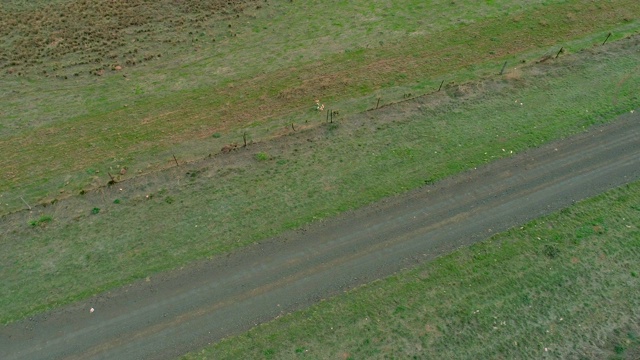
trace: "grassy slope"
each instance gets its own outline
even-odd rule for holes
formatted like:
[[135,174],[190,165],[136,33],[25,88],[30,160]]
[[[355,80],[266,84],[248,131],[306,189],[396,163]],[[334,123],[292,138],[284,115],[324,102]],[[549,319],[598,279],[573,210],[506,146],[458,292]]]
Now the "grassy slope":
[[435,359],[542,358],[637,359],[640,355],[640,268],[640,183],[635,183],[609,192],[502,234],[429,263],[362,287],[304,310],[290,314],[198,352],[187,355],[183,359],[292,359],[431,358]]
[[[510,79],[487,80],[473,89],[471,85],[450,88],[424,101],[422,110],[414,103],[343,118],[336,124],[296,133],[297,140],[284,147],[267,143],[249,147],[229,160],[244,162],[213,166],[205,162],[153,175],[138,183],[122,182],[123,192],[114,187],[69,200],[26,214],[3,218],[1,268],[1,292],[8,295],[0,299],[1,319],[5,321],[66,303],[153,273],[237,248],[321,217],[329,216],[423,184],[539,144],[580,131],[593,124],[609,121],[616,114],[637,107],[640,78],[629,76],[637,66],[632,55],[637,50],[637,39],[630,39],[554,62],[521,69]],[[53,222],[34,227],[27,224],[43,215],[53,216]],[[259,160],[251,155],[263,151],[270,160]],[[101,209],[99,214],[91,215],[93,207]]]
[[[371,19],[360,20],[363,4],[349,5],[341,3],[339,12],[324,2],[310,2],[300,6],[277,4],[264,13],[275,18],[265,18],[262,12],[250,13],[250,26],[234,22],[232,28],[241,27],[242,35],[228,38],[215,47],[195,45],[203,55],[149,61],[147,69],[134,68],[127,78],[115,76],[54,82],[31,77],[9,80],[4,115],[9,119],[0,142],[0,151],[8,155],[1,160],[8,181],[0,183],[0,192],[7,197],[5,211],[20,208],[23,204],[15,194],[19,194],[34,202],[97,185],[85,171],[98,168],[103,174],[112,166],[125,164],[137,172],[165,166],[167,157],[177,151],[181,159],[198,157],[222,146],[221,141],[213,142],[207,137],[216,132],[232,132],[245,126],[285,116],[304,118],[315,97],[338,104],[343,112],[361,111],[374,100],[350,102],[346,100],[384,94],[391,89],[403,88],[407,92],[425,92],[427,88],[433,89],[444,75],[459,80],[486,73],[488,64],[495,70],[495,63],[511,56],[561,45],[587,34],[604,32],[620,26],[628,31],[639,28],[632,15],[640,12],[637,1],[617,0],[611,3],[596,5],[589,2],[551,2],[544,6],[537,3],[512,1],[502,4],[456,7],[454,13],[449,2],[435,2],[426,14],[418,1],[397,2],[383,1],[374,5]],[[308,19],[309,14],[332,14],[330,27],[322,17]],[[301,34],[289,42],[279,41],[281,34]],[[187,47],[180,41],[172,51],[185,51]],[[81,157],[61,156],[69,153],[82,153]],[[275,22],[280,17],[288,21]],[[402,96],[395,90],[394,97]]]
[[[67,6],[49,5],[36,12],[31,9],[23,12],[10,11],[0,12],[0,21],[16,25],[2,27],[8,44],[12,39],[39,44],[56,36],[67,39],[71,56],[67,59],[59,55],[66,47],[35,46],[25,47],[24,52],[34,52],[22,55],[28,63],[42,61],[42,64],[18,67],[7,64],[17,55],[10,51],[4,52],[9,58],[1,67],[28,72],[27,78],[7,76],[4,80],[23,95],[12,100],[23,109],[29,100],[19,98],[36,98],[36,91],[43,102],[57,102],[63,99],[67,105],[63,112],[54,113],[52,108],[30,108],[27,113],[34,123],[63,119],[87,111],[107,112],[122,105],[123,100],[129,102],[143,98],[175,96],[176,91],[202,88],[322,59],[335,54],[366,48],[380,48],[385,43],[395,43],[412,35],[424,35],[457,27],[464,22],[470,22],[539,5],[541,1],[510,0],[495,4],[456,4],[454,13],[449,2],[440,0],[431,2],[428,12],[424,11],[425,4],[419,1],[387,1],[340,3],[338,12],[335,4],[318,1],[307,1],[293,5],[284,1],[262,3],[260,9],[253,10],[246,6],[240,13],[232,8],[212,13],[183,5],[197,1],[177,2],[166,1],[150,2],[153,11],[143,15],[133,11],[142,0],[132,1],[107,7],[91,1],[84,4],[70,0]],[[83,57],[101,58],[101,62],[88,67],[101,66],[108,71],[113,64],[119,64],[134,80],[129,86],[123,81],[104,81],[86,76],[86,70],[80,62]],[[125,64],[137,47],[139,52],[164,53],[166,57],[133,66]],[[109,44],[119,56],[115,59],[104,58],[102,39],[111,36],[115,30],[118,40]],[[51,82],[29,81],[38,79],[43,70],[52,77],[81,73],[71,81]],[[74,19],[80,28],[94,28],[90,34],[77,34],[67,27],[65,17]],[[79,99],[68,96],[80,86],[91,88]],[[35,88],[31,91],[19,87],[24,82]],[[107,98],[99,100],[93,95],[97,90]],[[119,18],[119,22],[104,21],[107,16]],[[202,20],[192,25],[192,17],[198,17]],[[76,43],[78,35],[87,46]],[[11,111],[9,119],[20,115]],[[141,25],[128,25],[132,21]],[[68,33],[58,34],[60,29]]]

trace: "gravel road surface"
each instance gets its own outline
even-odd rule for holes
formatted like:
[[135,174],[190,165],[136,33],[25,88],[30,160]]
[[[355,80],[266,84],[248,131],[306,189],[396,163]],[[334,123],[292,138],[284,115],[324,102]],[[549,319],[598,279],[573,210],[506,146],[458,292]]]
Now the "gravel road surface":
[[309,306],[319,300],[436,257],[526,222],[607,190],[640,179],[640,111],[622,116],[615,124],[596,128],[586,133],[511,157],[416,190],[263,242],[234,253],[151,278],[83,301],[0,328],[0,359],[171,359],[289,312]]

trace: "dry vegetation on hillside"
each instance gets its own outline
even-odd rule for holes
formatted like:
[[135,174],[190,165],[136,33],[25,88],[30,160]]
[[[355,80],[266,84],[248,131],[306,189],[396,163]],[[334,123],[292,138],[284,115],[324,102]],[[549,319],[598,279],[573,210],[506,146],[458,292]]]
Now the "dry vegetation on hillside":
[[[170,46],[182,43],[203,41],[214,42],[216,37],[209,30],[218,22],[236,17],[249,8],[260,8],[264,2],[253,0],[220,0],[208,1],[186,0],[73,0],[58,4],[42,4],[30,9],[13,10],[0,8],[0,35],[7,51],[0,51],[0,69],[10,74],[22,74],[35,71],[45,74],[54,74],[64,77],[68,74],[79,75],[82,70],[96,75],[125,66],[133,66],[163,55],[158,49],[158,43]],[[73,71],[59,71],[63,69],[73,69]]]

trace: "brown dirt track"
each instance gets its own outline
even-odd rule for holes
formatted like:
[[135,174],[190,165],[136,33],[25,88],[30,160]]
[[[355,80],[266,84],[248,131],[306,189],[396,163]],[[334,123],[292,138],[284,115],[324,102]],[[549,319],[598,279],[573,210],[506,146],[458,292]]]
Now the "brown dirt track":
[[395,272],[477,241],[611,188],[640,179],[640,113],[636,111],[607,126],[509,158],[365,208],[264,242],[238,252],[122,288],[67,307],[6,326],[0,330],[0,359],[162,359],[175,357],[288,312],[308,306],[321,299]]

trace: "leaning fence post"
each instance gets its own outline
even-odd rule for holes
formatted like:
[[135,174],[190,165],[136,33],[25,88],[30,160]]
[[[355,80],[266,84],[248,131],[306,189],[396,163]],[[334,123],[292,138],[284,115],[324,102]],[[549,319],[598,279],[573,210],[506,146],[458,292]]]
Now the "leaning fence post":
[[507,61],[505,61],[499,74],[500,75],[502,75],[506,67],[507,63]]
[[31,210],[32,210],[32,207],[26,202],[22,196],[20,196],[20,198],[23,202],[26,206],[27,204],[28,209]]

